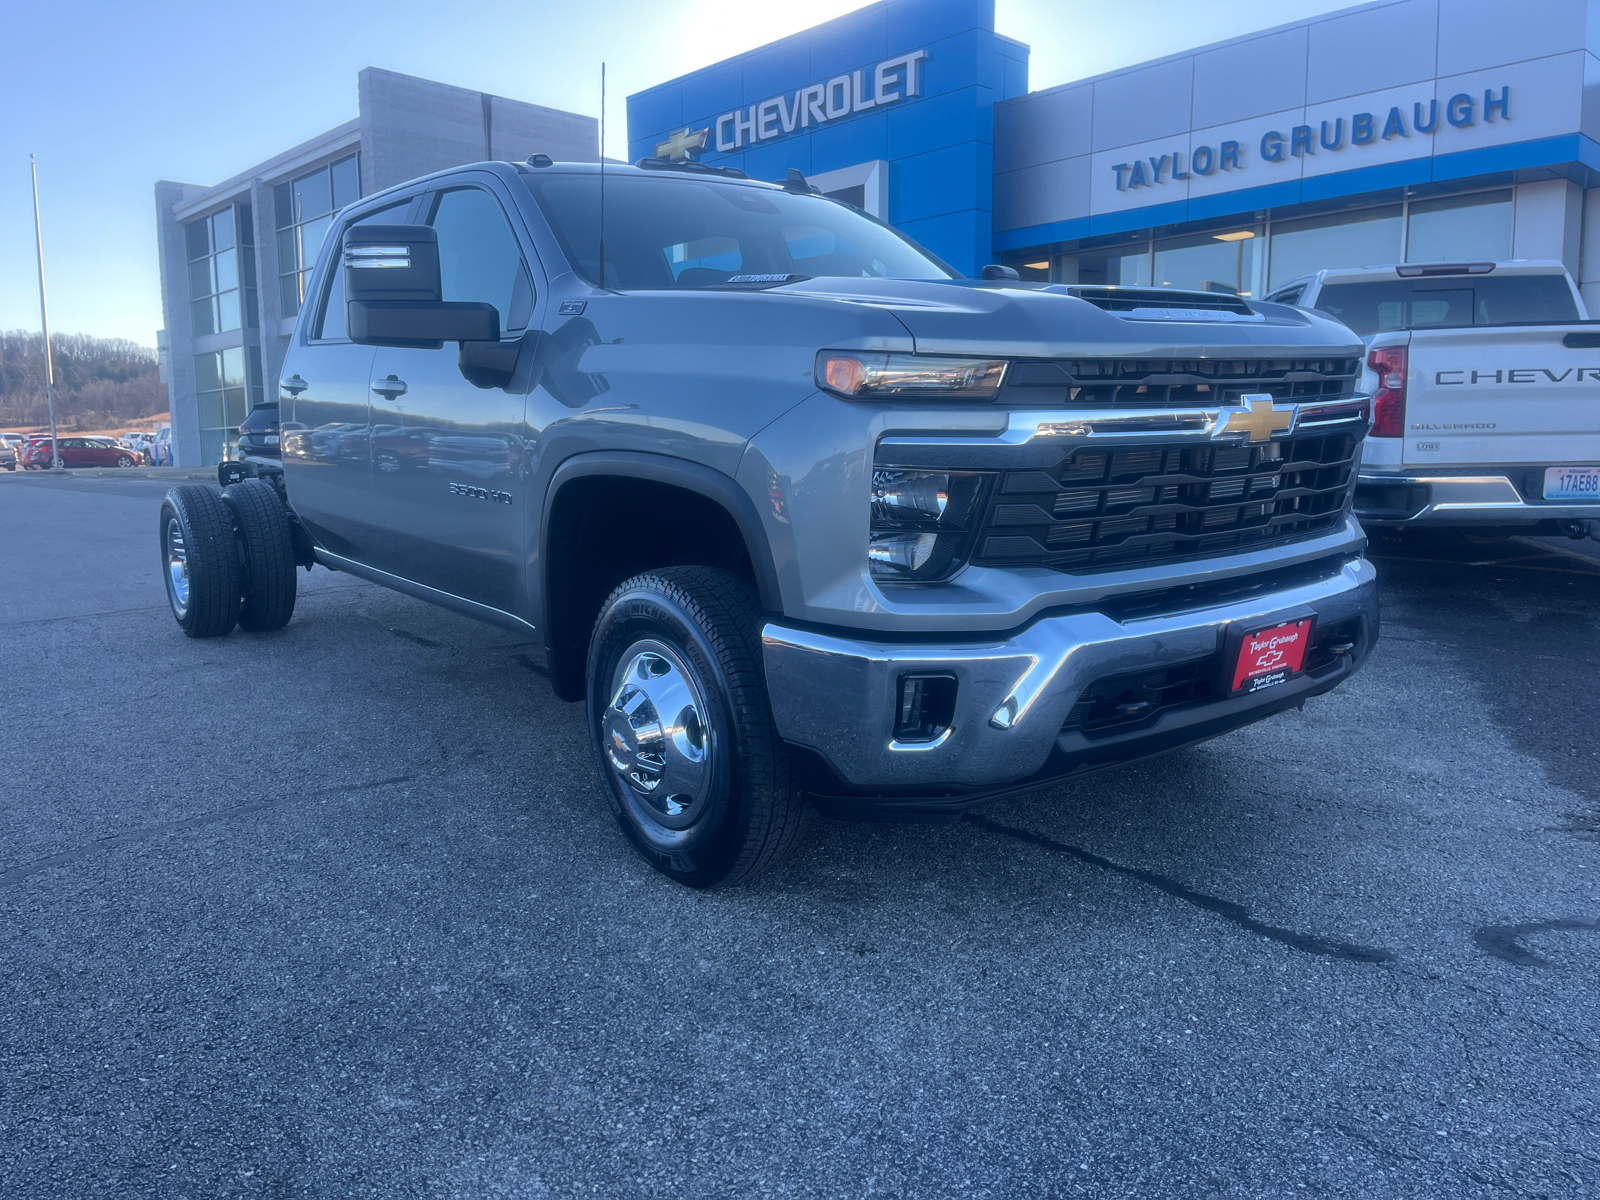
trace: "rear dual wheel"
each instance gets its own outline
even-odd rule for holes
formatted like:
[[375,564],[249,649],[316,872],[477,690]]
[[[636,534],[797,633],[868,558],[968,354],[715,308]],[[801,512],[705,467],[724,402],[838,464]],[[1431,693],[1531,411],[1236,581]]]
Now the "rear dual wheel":
[[207,485],[185,484],[170,489],[160,510],[159,535],[164,580],[173,617],[188,636],[198,638],[226,636],[236,625],[250,632],[282,628],[292,616],[297,593],[292,539],[287,513],[274,488],[259,480],[244,480],[220,491]]
[[591,639],[587,677],[590,727],[599,770],[620,828],[638,853],[655,868],[690,887],[709,888],[746,880],[776,864],[797,840],[804,802],[771,719],[762,664],[759,603],[748,583],[725,571],[686,565],[643,573],[620,585],[603,605]]

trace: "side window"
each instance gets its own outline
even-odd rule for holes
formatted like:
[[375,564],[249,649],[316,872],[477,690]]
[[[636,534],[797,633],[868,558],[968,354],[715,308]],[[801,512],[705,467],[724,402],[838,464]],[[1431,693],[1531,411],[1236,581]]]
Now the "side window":
[[492,194],[475,186],[444,191],[437,196],[429,223],[437,230],[443,301],[488,302],[499,311],[502,330],[508,332],[525,329],[532,311],[533,294],[529,275],[516,239],[500,205]]
[[[324,303],[311,336],[317,340],[344,340],[347,335],[347,313],[344,295],[344,272],[336,254],[329,272],[331,277],[324,291]],[[369,212],[342,226],[336,232],[341,241],[345,231],[354,226],[376,223],[403,223],[414,197],[409,197],[403,201]]]
[[1298,303],[1304,290],[1304,286],[1281,289],[1280,291],[1266,298],[1268,301],[1292,306]]

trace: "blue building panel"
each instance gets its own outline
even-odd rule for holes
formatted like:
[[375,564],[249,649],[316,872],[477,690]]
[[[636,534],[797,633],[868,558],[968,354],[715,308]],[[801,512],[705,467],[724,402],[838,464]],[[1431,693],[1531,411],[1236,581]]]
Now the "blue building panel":
[[938,256],[959,272],[975,276],[983,264],[992,260],[987,244],[990,234],[988,222],[982,218],[987,215],[969,211],[898,223],[895,227]]
[[[993,0],[926,0],[917,6],[915,26],[922,40],[919,44],[973,31],[992,35],[995,21],[995,6]],[[900,23],[891,21],[891,42],[894,27]],[[904,52],[891,45],[890,53]]]
[[1187,203],[1187,220],[1194,221],[1253,212],[1262,209],[1299,203],[1302,198],[1302,182],[1296,179],[1223,193],[1191,198]]
[[1594,143],[1580,133],[1439,155],[1427,161],[1432,165],[1432,179],[1441,181],[1521,169],[1583,161],[1584,143],[1594,148]]
[[1000,41],[990,32],[970,30],[929,43],[918,42],[894,53],[903,53],[917,48],[928,51],[920,73],[920,97],[925,100],[978,83],[997,94],[1003,86],[1003,58],[999,51]]
[[1430,181],[1433,161],[1427,157],[1400,161],[1305,178],[1300,186],[1300,201],[1310,202],[1402,187]]
[[1001,95],[996,99],[1009,99],[1028,93],[1028,64],[1025,59],[1021,60],[1006,55],[1002,65],[1002,84]]
[[1027,248],[1047,246],[1054,243],[1073,241],[1090,236],[1090,220],[1087,216],[1041,225],[997,232],[993,235],[992,248],[995,254]]
[[791,93],[813,81],[809,49],[803,38],[787,39],[755,51],[740,60],[742,79],[742,104],[748,106],[782,93]]
[[794,168],[809,176],[817,171],[812,162],[812,140],[808,138],[785,138],[750,149],[743,154],[740,168],[753,178],[773,182],[784,181],[788,169]]
[[857,164],[887,158],[887,114],[883,112],[869,112],[850,119],[832,123],[810,134],[813,170],[819,173]]
[[1179,224],[1188,219],[1188,201],[1177,201],[1104,214],[1095,214],[1090,217],[1091,234],[1097,236],[1119,233],[1165,225]]
[[[893,6],[880,3],[819,26],[802,36],[808,39],[810,59],[810,82],[821,82],[916,47],[911,44],[890,46],[891,15],[884,11]],[[908,16],[911,22],[896,20],[892,22],[896,34],[902,32],[906,24],[915,22],[915,14],[895,12],[893,17]]]
[[892,159],[904,158],[970,142],[993,143],[993,106],[976,86],[935,96],[919,103],[885,108],[888,135],[887,156]]
[[891,161],[889,221],[899,227],[902,223],[967,211],[989,211],[988,196],[992,194],[992,164],[986,174],[983,167],[993,162],[975,151],[979,143],[939,150],[905,159]]
[[680,83],[683,124],[697,124],[710,116],[742,107],[744,94],[744,82],[742,68],[738,60],[718,64],[685,77]]
[[682,93],[680,88],[670,85],[627,97],[626,109],[630,146],[634,141],[643,142],[661,134],[683,127]]
[[[694,156],[703,162],[739,167],[757,179],[780,180],[791,166],[810,176],[880,160],[888,160],[890,223],[912,222],[939,240],[939,253],[963,270],[973,272],[990,258],[993,175],[993,102],[1008,89],[1026,89],[1027,47],[994,34],[994,0],[884,0],[809,30],[628,98],[630,153],[634,158],[654,154],[655,145],[680,128],[708,130],[707,148]],[[726,122],[723,132],[739,139],[735,149],[717,150],[717,118],[781,96],[786,109],[794,105],[800,89],[846,76],[862,99],[874,97],[877,65],[918,50],[926,52],[917,65],[917,95],[906,94],[904,67],[899,68],[901,99],[801,125],[790,109],[790,130],[756,143]]]

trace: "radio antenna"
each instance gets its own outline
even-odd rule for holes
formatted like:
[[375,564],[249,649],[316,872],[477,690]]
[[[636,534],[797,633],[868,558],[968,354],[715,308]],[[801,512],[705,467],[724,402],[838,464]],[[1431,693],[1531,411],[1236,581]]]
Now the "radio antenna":
[[603,60],[601,66],[599,137],[599,286],[603,291],[606,287],[605,276],[605,199],[604,170],[605,158],[604,149],[606,98],[606,65]]

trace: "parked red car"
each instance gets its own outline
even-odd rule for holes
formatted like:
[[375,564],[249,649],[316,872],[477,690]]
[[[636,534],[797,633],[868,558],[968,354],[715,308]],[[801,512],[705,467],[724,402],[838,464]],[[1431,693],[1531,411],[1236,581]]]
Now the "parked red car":
[[[67,436],[56,439],[57,451],[65,467],[89,467],[100,466],[133,467],[137,462],[133,452],[108,439],[77,436]],[[22,448],[18,458],[25,469],[48,469],[51,465],[51,439],[46,436],[30,438]]]

